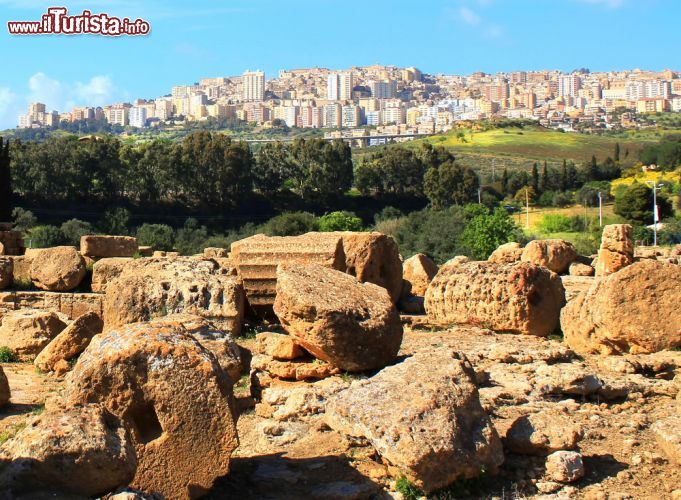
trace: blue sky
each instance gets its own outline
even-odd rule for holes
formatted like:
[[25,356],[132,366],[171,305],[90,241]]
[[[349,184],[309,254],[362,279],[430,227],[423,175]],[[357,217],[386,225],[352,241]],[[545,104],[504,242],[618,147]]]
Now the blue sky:
[[[426,72],[466,74],[478,70],[489,72],[520,69],[572,69],[582,67],[598,70],[636,68],[681,70],[681,54],[677,37],[681,3],[676,0],[349,0],[265,0],[181,1],[75,0],[67,3],[51,0],[0,0],[0,129],[16,126],[17,116],[33,99],[47,103],[49,109],[67,110],[74,105],[97,105],[140,97],[149,98],[169,93],[171,85],[195,82],[202,77],[236,75],[247,69],[264,69],[269,77],[282,68],[317,66],[339,68],[376,63],[418,67]],[[89,35],[22,37],[8,35],[5,23],[10,20],[38,20],[48,6],[65,5],[71,14],[80,13],[83,9],[150,21],[153,30],[149,36],[110,38]]]

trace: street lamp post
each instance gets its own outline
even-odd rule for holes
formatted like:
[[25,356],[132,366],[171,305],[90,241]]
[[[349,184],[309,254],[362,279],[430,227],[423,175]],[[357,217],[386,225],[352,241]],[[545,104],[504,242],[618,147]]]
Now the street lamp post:
[[657,246],[657,225],[659,217],[659,210],[657,204],[657,190],[663,188],[663,183],[656,184],[654,181],[646,181],[646,185],[647,184],[652,187],[653,193],[653,217],[654,239],[654,245],[652,246]]

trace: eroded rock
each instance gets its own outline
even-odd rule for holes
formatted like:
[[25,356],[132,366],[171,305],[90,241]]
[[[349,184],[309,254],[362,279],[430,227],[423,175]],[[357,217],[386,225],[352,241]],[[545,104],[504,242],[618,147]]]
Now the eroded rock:
[[496,432],[480,403],[472,369],[466,358],[457,353],[447,350],[418,354],[398,364],[385,368],[372,378],[353,382],[351,386],[329,398],[325,420],[330,427],[347,435],[367,439],[382,457],[403,472],[406,477],[424,491],[429,492],[445,486],[460,478],[476,477],[484,470],[492,472],[503,460],[502,445]]
[[579,295],[564,308],[561,314],[561,325],[567,344],[577,352],[609,354],[618,353],[651,353],[681,345],[681,310],[678,306],[681,296],[681,267],[653,260],[643,260],[595,282],[588,291]]
[[556,412],[544,411],[522,416],[516,419],[507,432],[504,443],[507,448],[515,453],[530,455],[547,455],[560,450],[573,450],[581,438],[581,429],[566,416]]
[[501,245],[489,255],[488,261],[503,264],[507,264],[520,261],[523,253],[523,248],[518,242],[510,242]]
[[277,276],[277,296],[274,306],[274,310],[286,331],[294,338],[296,343],[318,358],[346,371],[358,371],[381,368],[393,360],[399,349],[402,338],[402,327],[398,313],[385,289],[371,283],[361,283],[353,276],[318,265],[294,264],[280,264]]
[[233,398],[230,381],[213,355],[182,328],[160,322],[128,325],[96,336],[84,352],[67,378],[63,399],[68,404],[100,403],[117,416],[130,428],[138,464],[132,487],[171,498],[190,498],[206,492],[216,478],[228,472],[231,453],[238,444],[234,419]]
[[437,273],[439,267],[429,257],[422,253],[418,253],[403,262],[403,279],[411,284],[411,294],[418,296],[424,296],[430,283]]
[[86,266],[83,258],[74,247],[66,246],[42,249],[31,259],[30,276],[32,281],[35,286],[43,290],[61,292],[72,290],[79,286],[86,274]]
[[146,258],[135,260],[129,263],[117,279],[108,287],[104,302],[104,321],[106,329],[115,328],[124,324],[145,321],[177,313],[198,315],[210,320],[220,329],[235,334],[239,334],[243,321],[245,297],[240,278],[236,276],[213,260],[195,260],[188,258],[165,259]]
[[0,257],[0,290],[4,290],[10,286],[13,280],[13,259],[5,257]]
[[493,330],[541,336],[549,335],[558,324],[560,310],[565,302],[565,292],[559,277],[545,268],[530,263],[499,264],[488,262],[472,262],[456,265],[444,265],[428,288],[425,306],[430,321],[435,324],[470,324],[486,327]]
[[521,258],[522,261],[545,267],[554,272],[560,274],[566,273],[571,263],[577,258],[577,254],[573,244],[565,240],[555,239],[547,239],[545,240],[534,240],[529,242],[523,250]]
[[22,359],[29,359],[39,354],[43,348],[49,344],[66,326],[57,313],[48,311],[28,309],[10,311],[4,315],[0,324],[0,346],[8,347],[12,352]]
[[86,404],[68,408],[59,406],[50,408],[30,420],[24,429],[4,444],[0,450],[0,462],[4,462],[0,477],[0,483],[4,492],[15,498],[27,494],[53,495],[57,498],[67,495],[77,495],[90,498],[101,496],[127,484],[134,476],[136,468],[135,450],[127,429],[118,418],[98,404]]
[[89,312],[79,317],[67,326],[39,353],[34,362],[34,363],[41,371],[53,371],[58,362],[63,361],[67,361],[82,353],[89,344],[93,336],[102,332],[103,324],[101,318],[97,313]]
[[132,257],[138,252],[138,243],[136,238],[128,236],[90,235],[85,235],[81,237],[80,248],[82,254],[89,257],[101,258],[122,257]]
[[109,258],[103,258],[94,263],[93,267],[91,288],[94,293],[105,293],[107,285],[119,276],[120,276],[125,268],[132,260],[131,258],[114,257]]

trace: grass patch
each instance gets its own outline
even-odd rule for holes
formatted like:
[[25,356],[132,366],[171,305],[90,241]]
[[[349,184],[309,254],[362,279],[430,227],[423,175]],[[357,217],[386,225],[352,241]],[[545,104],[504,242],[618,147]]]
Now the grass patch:
[[240,377],[240,378],[234,386],[235,389],[244,390],[249,388],[250,383],[250,379],[249,375],[244,375]]
[[29,278],[19,278],[13,280],[12,288],[18,291],[24,291],[31,290],[35,288],[32,282]]
[[264,332],[269,331],[267,325],[259,322],[257,323],[245,323],[240,333],[239,337],[245,339],[255,339],[256,335]]
[[6,346],[2,346],[0,349],[0,362],[5,363],[15,363],[19,361],[15,354],[10,348]]
[[14,437],[22,430],[26,427],[26,423],[23,422],[18,424],[13,425],[4,431],[0,433],[0,445],[2,445],[10,439]]
[[436,500],[446,500],[465,497],[484,498],[488,496],[485,492],[486,488],[485,481],[487,477],[487,471],[483,468],[477,477],[468,479],[462,478],[443,488],[429,495],[429,498]]
[[352,373],[346,371],[340,374],[341,378],[344,382],[350,383],[356,380],[360,380],[365,378],[363,374],[356,373]]
[[45,402],[43,402],[38,404],[33,407],[30,413],[31,415],[36,416],[42,414],[45,410]]
[[573,133],[564,133],[539,126],[529,125],[522,128],[521,133],[511,133],[505,128],[494,128],[489,130],[457,129],[445,135],[431,137],[412,142],[416,143],[424,141],[443,146],[456,152],[476,153],[497,156],[503,158],[504,156],[531,159],[566,159],[578,162],[588,161],[593,155],[602,160],[614,154],[615,144],[619,142],[621,149],[630,151],[627,159],[635,160],[638,156],[638,151],[653,139],[645,137],[618,137]]
[[398,478],[396,482],[396,489],[402,496],[406,500],[416,500],[424,496],[424,493],[406,478],[403,476]]

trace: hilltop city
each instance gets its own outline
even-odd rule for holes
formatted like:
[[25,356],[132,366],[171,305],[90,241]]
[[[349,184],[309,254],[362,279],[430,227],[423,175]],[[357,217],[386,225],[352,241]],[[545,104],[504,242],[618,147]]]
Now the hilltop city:
[[557,71],[520,71],[492,74],[479,72],[468,75],[429,75],[416,68],[374,65],[338,71],[321,68],[281,70],[276,78],[268,79],[263,71],[247,71],[239,76],[206,78],[190,85],[179,85],[172,88],[170,94],[153,99],[138,99],[131,103],[116,103],[99,107],[76,107],[66,112],[48,111],[45,104],[38,102],[30,104],[27,114],[19,117],[18,128],[54,127],[65,121],[100,120],[123,127],[147,128],[213,119],[240,120],[262,126],[285,123],[289,127],[327,129],[326,138],[364,138],[367,145],[383,144],[387,137],[407,138],[449,131],[457,121],[499,117],[536,120],[543,126],[562,130],[591,132],[605,129],[637,127],[636,113],[681,111],[681,73],[668,70],[658,72],[639,70],[597,72],[581,69],[568,73]]

